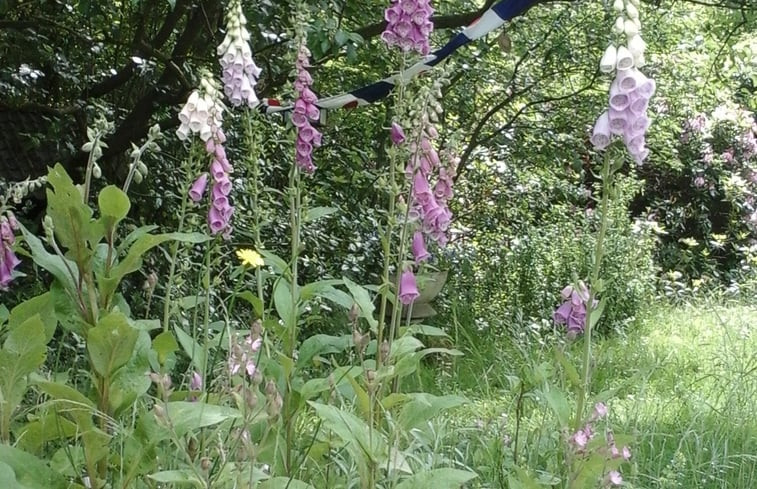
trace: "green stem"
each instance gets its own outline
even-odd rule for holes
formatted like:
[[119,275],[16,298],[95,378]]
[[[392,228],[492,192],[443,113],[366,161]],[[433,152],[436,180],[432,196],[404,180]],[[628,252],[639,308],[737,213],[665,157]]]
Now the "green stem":
[[578,430],[584,418],[583,413],[590,388],[591,378],[592,329],[592,316],[595,310],[594,302],[597,295],[597,288],[599,284],[599,277],[604,250],[603,245],[609,222],[608,210],[609,200],[612,184],[611,161],[610,154],[606,152],[601,174],[602,188],[602,194],[600,208],[600,226],[596,241],[593,266],[590,279],[589,296],[586,306],[587,312],[585,320],[583,365],[582,366],[583,373],[582,384],[579,388],[577,406],[574,423],[574,429]]
[[[388,299],[391,290],[389,286],[389,272],[392,261],[391,248],[396,224],[395,220],[396,204],[400,193],[397,181],[396,168],[398,163],[397,158],[402,152],[396,150],[391,152],[391,156],[389,160],[389,196],[388,215],[385,233],[382,239],[383,262],[382,271],[382,289],[377,328],[377,352],[379,352],[384,339],[384,332]],[[401,107],[405,98],[406,86],[401,76],[398,80],[397,97],[394,107]],[[376,354],[376,370],[380,369],[384,361],[380,354]],[[407,56],[403,55],[400,67],[400,73],[404,72]],[[395,307],[396,301],[397,290],[395,290]]]
[[[259,152],[260,142],[253,129],[252,118],[256,112],[248,109],[245,118],[246,139],[249,145],[248,159],[252,172],[252,206],[254,210],[253,217],[253,232],[254,246],[259,254],[262,249],[262,245],[260,229],[260,204],[259,200],[260,196],[259,182],[260,178]],[[257,267],[255,271],[257,294],[261,304],[264,304],[264,294],[261,267]],[[265,323],[265,307],[262,307],[260,320]]]
[[[179,241],[173,241],[171,251],[171,262],[169,268],[169,273],[165,289],[163,320],[163,332],[168,331],[171,308],[171,295],[173,283],[175,278],[176,264],[179,248]],[[179,222],[177,228],[177,232],[182,232],[187,210],[188,197],[185,192],[182,196],[182,200],[179,217]],[[190,151],[190,156],[187,167],[187,178],[181,190],[186,190],[191,183],[191,179],[188,177],[192,174],[193,168],[193,151]]]

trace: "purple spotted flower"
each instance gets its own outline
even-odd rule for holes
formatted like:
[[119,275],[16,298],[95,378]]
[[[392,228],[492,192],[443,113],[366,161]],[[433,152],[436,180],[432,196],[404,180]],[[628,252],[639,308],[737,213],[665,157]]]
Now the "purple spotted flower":
[[587,311],[587,304],[590,295],[587,287],[582,282],[577,289],[570,285],[564,288],[561,294],[565,301],[554,313],[553,318],[556,324],[567,325],[568,336],[576,336],[584,331]]
[[310,123],[319,119],[320,111],[316,104],[318,98],[310,88],[313,81],[308,71],[310,53],[303,40],[300,46],[295,64],[297,73],[294,87],[297,96],[291,118],[293,124],[297,129],[297,138],[295,144],[295,160],[299,168],[306,173],[313,173],[316,168],[312,159],[312,150],[321,145],[322,134]]
[[391,0],[391,6],[385,10],[385,18],[387,26],[381,37],[388,46],[398,46],[403,52],[415,51],[425,56],[430,52],[429,37],[433,29],[433,24],[430,19],[434,10],[431,6],[429,0]]
[[392,122],[390,130],[390,138],[394,145],[398,145],[402,144],[406,138],[403,130],[401,126],[395,122]]
[[0,290],[6,290],[13,277],[13,273],[15,269],[20,263],[12,248],[15,241],[15,236],[14,231],[19,227],[14,215],[9,213],[9,215],[0,217]]
[[416,279],[412,269],[408,268],[401,274],[400,280],[399,297],[401,303],[407,305],[413,303],[420,295],[417,285]]

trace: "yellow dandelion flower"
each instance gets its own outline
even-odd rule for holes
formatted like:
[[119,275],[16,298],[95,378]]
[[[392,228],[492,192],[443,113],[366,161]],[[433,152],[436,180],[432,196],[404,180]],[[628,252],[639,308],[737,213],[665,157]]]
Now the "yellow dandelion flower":
[[237,258],[239,258],[243,265],[255,268],[264,265],[264,262],[260,254],[254,250],[250,249],[241,249],[236,251]]

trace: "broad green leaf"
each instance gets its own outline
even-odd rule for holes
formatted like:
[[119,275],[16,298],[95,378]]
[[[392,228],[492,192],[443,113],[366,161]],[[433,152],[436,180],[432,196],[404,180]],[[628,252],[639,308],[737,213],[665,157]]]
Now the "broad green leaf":
[[46,341],[43,322],[36,314],[11,330],[0,353],[0,424],[10,421],[12,414],[23,399],[28,383],[27,376],[40,367],[44,362],[46,355]]
[[425,426],[428,421],[444,411],[453,408],[460,406],[468,402],[466,398],[455,395],[437,396],[427,393],[408,393],[410,401],[404,404],[399,416],[399,422],[408,432],[413,429]]
[[138,331],[130,326],[127,318],[121,312],[113,312],[100,319],[95,327],[90,329],[87,336],[87,347],[92,365],[97,373],[107,378],[128,362],[132,355],[139,333]]
[[60,164],[56,164],[54,168],[50,169],[47,176],[47,182],[52,188],[47,188],[47,215],[51,217],[54,225],[54,232],[57,239],[62,248],[67,249],[74,262],[86,267],[92,255],[92,250],[101,237],[97,226],[92,221],[92,209],[83,202],[82,195],[71,179]]
[[295,312],[294,307],[296,306],[292,301],[292,293],[288,282],[282,278],[277,281],[274,291],[274,305],[277,313],[283,322],[284,324],[285,330],[289,331],[295,327]]
[[0,486],[4,489],[32,489],[27,486],[21,485],[16,479],[15,473],[12,468],[8,465],[0,461]]
[[375,308],[368,291],[363,287],[350,280],[349,278],[344,277],[343,280],[354,300],[361,312],[360,317],[363,317],[369,324],[373,329],[378,325],[378,321],[373,316]]
[[178,324],[174,329],[179,343],[186,354],[190,359],[196,370],[200,372],[205,372],[207,364],[206,354],[204,349],[194,338],[184,331]]
[[114,224],[120,221],[126,217],[130,208],[130,202],[128,197],[122,190],[115,186],[109,185],[102,189],[98,197],[98,205],[102,215],[112,219]]
[[152,349],[156,352],[158,360],[161,365],[164,365],[171,354],[178,350],[179,346],[173,334],[169,331],[164,331],[152,340]]
[[[319,394],[330,389],[332,385],[328,378],[318,378],[308,380],[299,390],[301,396],[303,400],[308,400],[313,398]],[[347,380],[348,377],[354,378],[363,373],[363,367],[339,367],[331,374],[337,387]]]
[[169,418],[176,435],[181,437],[190,432],[197,429],[215,425],[226,421],[239,419],[243,416],[239,410],[228,407],[196,402],[177,401],[166,403],[166,414]]
[[111,271],[108,277],[98,277],[101,294],[107,297],[113,294],[121,281],[125,276],[137,270],[141,267],[143,255],[148,251],[156,246],[168,241],[176,241],[190,243],[202,243],[209,239],[206,235],[199,233],[169,233],[156,235],[145,234],[136,238],[126,255]]
[[590,324],[592,329],[596,325],[601,317],[607,302],[604,296],[599,302],[597,308],[592,310],[590,318]]
[[346,448],[356,460],[364,464],[375,463],[382,453],[386,453],[386,442],[383,434],[374,430],[372,434],[365,422],[351,413],[333,406],[309,401],[317,415],[322,421],[325,428],[332,431],[346,444]]
[[260,489],[315,489],[314,486],[302,481],[295,479],[291,479],[287,477],[274,477],[263,481],[256,486]]
[[520,467],[514,466],[515,475],[512,474],[508,476],[509,487],[513,489],[543,489],[543,487],[530,476],[528,472]]
[[164,483],[175,484],[181,486],[192,486],[200,488],[206,487],[202,480],[198,479],[192,470],[186,469],[182,469],[180,470],[167,470],[148,475],[149,478],[157,482]]
[[464,484],[479,476],[473,472],[450,468],[441,468],[439,469],[433,469],[422,473],[416,474],[404,480],[396,486],[396,489],[459,489]]
[[258,318],[263,316],[264,309],[264,305],[261,299],[257,295],[252,293],[252,292],[248,290],[242,292],[237,295],[238,298],[246,301],[252,306],[255,313]]
[[565,394],[558,390],[554,389],[550,389],[542,392],[542,394],[557,418],[561,428],[568,426],[571,409]]
[[111,380],[110,387],[109,403],[111,411],[116,415],[131,407],[137,399],[149,390],[151,383],[150,378],[144,374],[150,370],[148,357],[150,352],[150,335],[145,331],[138,331],[133,353],[127,363],[116,371]]
[[157,225],[149,225],[145,226],[142,226],[133,230],[124,238],[120,242],[117,249],[117,253],[119,256],[126,252],[131,246],[134,242],[142,236],[147,235],[152,232],[159,228]]
[[333,290],[335,285],[340,285],[344,282],[339,279],[328,279],[309,283],[300,287],[300,297],[303,302],[309,300],[314,297],[322,297],[326,298],[326,296],[330,295]]
[[18,434],[18,444],[20,448],[33,453],[37,453],[41,451],[45,443],[60,439],[65,439],[75,437],[77,432],[77,427],[75,423],[59,416],[54,410],[48,410],[40,415],[36,420],[32,421],[21,428]]
[[335,213],[340,209],[333,207],[315,207],[308,210],[303,219],[303,223],[311,222]]
[[21,225],[21,231],[28,246],[31,251],[33,261],[39,266],[47,271],[64,286],[67,292],[72,295],[76,294],[76,284],[79,279],[78,269],[75,263],[67,258],[52,254],[48,252],[38,237]]
[[260,253],[264,258],[265,264],[272,266],[274,270],[277,274],[282,275],[288,270],[288,264],[282,259],[275,254],[269,251],[261,250]]
[[57,324],[52,297],[50,291],[43,294],[29,299],[14,307],[10,313],[8,326],[11,330],[16,326],[22,323],[33,316],[39,315],[44,324],[45,343],[49,342],[53,335]]
[[51,469],[44,461],[34,456],[19,449],[6,445],[0,445],[0,461],[12,469],[15,474],[15,479],[23,487],[27,487],[30,489],[68,489],[68,480]]
[[555,357],[558,362],[561,366],[571,384],[576,388],[582,384],[578,373],[574,365],[568,361],[563,352],[560,349],[556,348],[554,350]]
[[297,365],[301,367],[309,365],[309,363],[315,356],[328,354],[341,353],[350,348],[352,339],[351,335],[334,336],[323,334],[317,334],[306,339],[301,345],[299,349],[299,355],[297,361]]

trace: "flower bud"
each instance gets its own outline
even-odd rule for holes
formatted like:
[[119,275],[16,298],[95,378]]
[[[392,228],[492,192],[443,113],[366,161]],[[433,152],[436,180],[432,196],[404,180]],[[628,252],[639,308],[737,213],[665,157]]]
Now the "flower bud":
[[615,69],[617,57],[617,50],[614,45],[610,44],[606,49],[600,61],[600,71],[604,73],[612,73]]

